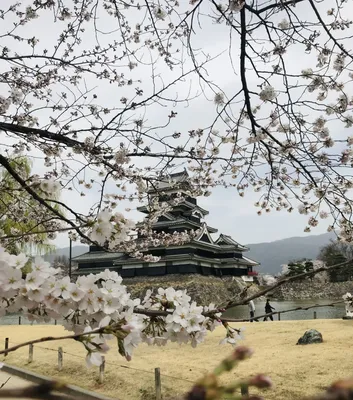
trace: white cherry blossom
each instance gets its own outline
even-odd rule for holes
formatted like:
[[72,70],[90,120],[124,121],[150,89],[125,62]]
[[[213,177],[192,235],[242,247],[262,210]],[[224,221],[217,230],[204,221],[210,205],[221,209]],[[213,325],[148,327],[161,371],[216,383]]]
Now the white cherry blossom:
[[8,268],[2,268],[0,271],[0,278],[1,286],[2,290],[7,291],[11,289],[18,289],[22,287],[23,285],[24,280],[22,278],[22,272],[20,269],[11,267],[6,267]]
[[41,285],[45,282],[45,277],[44,277],[37,271],[33,271],[28,274],[27,275],[25,281],[25,286],[27,290],[34,290],[39,289]]
[[[82,336],[80,340],[88,352],[86,361],[88,365],[100,365],[103,355],[108,349],[107,341],[111,340],[115,335],[118,339],[120,353],[130,361],[134,349],[141,343],[160,346],[165,345],[170,341],[181,343],[189,343],[194,346],[203,341],[208,331],[212,330],[220,324],[220,314],[213,304],[203,307],[193,302],[185,290],[176,290],[172,288],[158,289],[156,294],[148,290],[143,301],[132,299],[117,272],[107,270],[95,275],[79,276],[75,284],[68,277],[61,278],[59,271],[37,257],[31,265],[31,270],[23,279],[22,275],[23,271],[17,267],[25,262],[25,258],[11,255],[0,248],[0,288],[3,297],[9,299],[0,303],[0,313],[21,311],[33,321],[38,321],[64,317],[64,328]],[[161,310],[167,310],[168,315],[155,320],[143,314],[145,310]],[[100,333],[92,332],[98,328]]]

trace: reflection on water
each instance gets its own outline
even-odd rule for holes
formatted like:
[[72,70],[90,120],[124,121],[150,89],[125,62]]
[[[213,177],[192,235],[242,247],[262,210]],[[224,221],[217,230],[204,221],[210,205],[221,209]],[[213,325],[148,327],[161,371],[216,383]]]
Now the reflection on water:
[[[341,304],[337,304],[332,307],[323,307],[307,310],[308,311],[302,310],[281,314],[281,320],[298,320],[313,319],[313,315],[315,310],[318,319],[333,319],[342,318],[345,314],[345,308],[343,303]],[[308,306],[328,304],[335,301],[333,300],[325,300],[322,299],[318,300],[306,300],[284,301],[271,301],[270,304],[276,309],[273,311],[278,311],[290,309],[298,307],[308,307]],[[249,310],[247,305],[243,306],[239,306],[228,310],[223,316],[236,319],[249,318]],[[265,302],[261,301],[255,302],[255,308],[256,306],[255,316],[265,314]],[[274,320],[278,320],[278,316],[274,315]]]
[[[313,313],[316,311],[318,319],[341,319],[345,314],[345,310],[343,302],[342,304],[337,304],[332,307],[324,307],[312,309],[306,311],[302,310],[281,314],[281,320],[296,320],[313,319]],[[271,301],[271,305],[278,311],[285,310],[297,307],[306,307],[318,304],[329,304],[332,300],[298,300],[294,301]],[[240,306],[233,309],[229,309],[223,316],[236,319],[249,318],[249,314],[248,305]],[[0,318],[0,325],[19,325],[19,314],[12,314]],[[265,302],[260,301],[258,302],[255,301],[255,308],[256,306],[255,316],[265,314]],[[37,324],[32,322],[21,315],[21,325]],[[49,324],[54,324],[55,320],[52,320]],[[276,314],[273,319],[279,319]],[[61,324],[59,320],[57,324]],[[40,324],[44,324],[44,322],[40,322]]]

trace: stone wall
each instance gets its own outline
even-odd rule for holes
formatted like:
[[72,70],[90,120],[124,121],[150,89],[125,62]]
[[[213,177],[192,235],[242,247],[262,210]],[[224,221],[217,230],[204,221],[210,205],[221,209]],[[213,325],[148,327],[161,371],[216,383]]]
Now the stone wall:
[[[191,275],[170,275],[158,277],[144,277],[124,278],[123,282],[131,293],[133,298],[137,297],[142,299],[148,289],[155,289],[156,292],[159,287],[165,288],[172,287],[177,290],[182,290],[186,289],[191,298],[199,304],[206,305],[212,302],[216,304],[219,304],[232,298],[238,299],[241,293],[248,286],[241,278],[231,277],[223,277],[205,276],[193,274]],[[255,284],[248,289],[247,295],[252,294],[258,290]]]
[[288,283],[276,289],[271,293],[271,297],[280,300],[322,299],[341,299],[344,294],[348,292],[353,293],[353,281],[347,282],[339,282],[335,283],[327,282],[326,283],[322,282],[311,281],[310,279],[306,279],[305,281]]
[[[158,277],[144,277],[124,278],[123,282],[131,293],[133,298],[139,298],[143,299],[147,290],[152,288],[156,292],[159,287],[163,288],[172,287],[178,290],[182,290],[186,289],[189,295],[199,304],[206,305],[212,302],[216,304],[220,304],[231,299],[240,299],[240,294],[248,287],[246,294],[247,296],[251,295],[264,288],[254,284],[249,287],[241,278],[233,277],[225,277],[205,276],[194,274],[188,275],[170,275]],[[268,297],[279,300],[332,299],[341,299],[343,294],[348,292],[353,293],[353,281],[349,282],[345,282],[333,283],[307,279],[301,282],[294,282],[286,284],[269,293]]]

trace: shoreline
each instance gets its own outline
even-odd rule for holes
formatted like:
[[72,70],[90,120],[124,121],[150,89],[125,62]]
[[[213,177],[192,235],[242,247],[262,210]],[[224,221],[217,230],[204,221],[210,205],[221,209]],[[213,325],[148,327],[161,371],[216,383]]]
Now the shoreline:
[[[211,303],[220,304],[231,299],[240,299],[246,293],[247,296],[255,294],[260,290],[267,287],[254,283],[250,284],[245,282],[239,277],[221,277],[205,276],[194,274],[190,275],[170,275],[163,277],[137,278],[125,278],[123,282],[131,293],[133,297],[143,298],[148,289],[156,289],[160,287],[165,288],[170,286],[176,289],[186,290],[193,300],[200,304],[207,304]],[[353,281],[332,283],[325,280],[307,279],[303,281],[291,282],[277,288],[270,292],[266,296],[259,298],[262,300],[268,297],[275,300],[282,301],[309,300],[340,300],[345,293],[349,292],[353,292]]]

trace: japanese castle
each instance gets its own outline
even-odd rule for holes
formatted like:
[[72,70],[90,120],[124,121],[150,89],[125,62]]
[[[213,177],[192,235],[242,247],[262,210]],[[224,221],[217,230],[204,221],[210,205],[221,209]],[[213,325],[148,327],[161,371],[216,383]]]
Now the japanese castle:
[[[253,267],[258,266],[257,262],[246,257],[242,254],[250,249],[240,244],[227,235],[220,234],[216,240],[212,239],[212,234],[216,234],[218,230],[207,225],[203,218],[210,213],[198,205],[196,198],[188,196],[189,175],[185,172],[172,174],[160,180],[156,186],[148,191],[150,198],[157,197],[159,202],[164,202],[174,198],[177,192],[184,192],[183,200],[159,218],[152,226],[153,231],[169,233],[196,230],[200,233],[187,244],[171,246],[150,248],[147,253],[160,257],[159,262],[146,262],[123,253],[111,253],[100,250],[98,246],[90,246],[88,252],[72,259],[77,265],[76,274],[80,275],[99,272],[107,268],[117,271],[123,277],[148,276],[161,276],[169,274],[194,274],[224,276],[237,276],[251,282],[258,272],[253,271]],[[149,216],[149,207],[141,206],[137,210]]]

